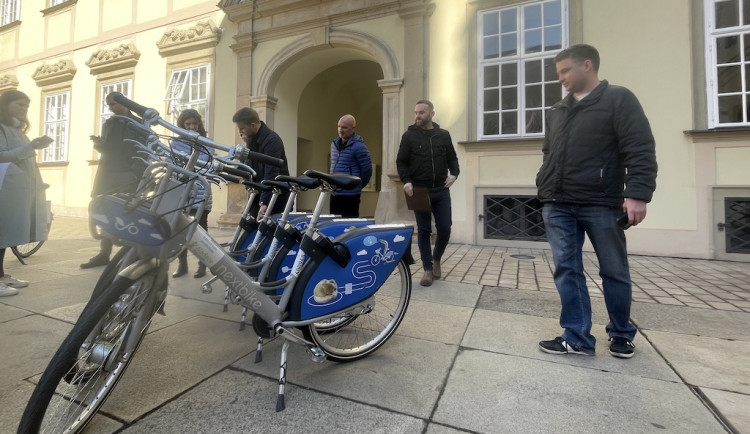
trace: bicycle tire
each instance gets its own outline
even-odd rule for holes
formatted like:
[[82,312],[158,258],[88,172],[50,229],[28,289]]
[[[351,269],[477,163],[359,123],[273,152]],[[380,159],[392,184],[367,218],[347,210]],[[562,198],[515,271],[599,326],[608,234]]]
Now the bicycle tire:
[[332,326],[325,327],[321,322],[302,328],[304,336],[323,350],[329,360],[340,362],[351,362],[367,356],[382,346],[395,332],[406,314],[411,294],[411,273],[407,264],[402,260],[394,269],[390,276],[372,297],[368,310],[343,313],[339,316],[334,316],[329,320]]
[[[156,273],[149,272],[135,280],[117,277],[108,288],[85,308],[79,319],[46,368],[25,409],[18,428],[18,433],[37,432],[80,432],[102,406],[126,370],[146,333],[149,321],[142,327],[133,327],[134,324],[144,324],[142,315],[153,315],[155,309],[142,308],[156,280]],[[131,342],[129,350],[122,345]]]
[[38,241],[12,247],[11,248],[15,256],[26,259],[35,253],[41,248],[45,241],[43,239],[42,241]]

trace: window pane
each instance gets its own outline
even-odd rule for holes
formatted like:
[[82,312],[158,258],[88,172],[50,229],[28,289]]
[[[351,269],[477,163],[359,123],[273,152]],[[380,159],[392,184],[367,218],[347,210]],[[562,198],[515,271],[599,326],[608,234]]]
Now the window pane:
[[716,2],[715,7],[715,24],[716,28],[722,28],[736,26],[739,24],[739,7],[738,0],[721,0]]
[[736,62],[740,61],[740,51],[739,36],[735,35],[716,38],[717,64]]
[[496,11],[492,13],[488,13],[484,14],[483,21],[483,35],[486,36],[491,35],[495,35],[499,34],[498,21],[498,15]]
[[545,97],[545,101],[544,103],[546,107],[551,106],[558,102],[562,99],[562,86],[558,83],[549,83],[544,86]]
[[484,111],[494,111],[499,110],[499,93],[497,89],[493,89],[484,91]]
[[489,66],[484,66],[484,81],[483,88],[496,87],[499,85],[499,69],[497,65],[493,65]]
[[537,83],[542,82],[542,60],[534,60],[525,62],[525,83]]
[[746,25],[750,24],[750,0],[743,0],[743,16],[742,25]]
[[542,124],[543,126],[542,117],[542,110],[526,110],[526,133],[538,133],[542,132]]
[[497,37],[493,36],[494,37],[485,37],[483,40],[483,47],[484,45],[483,55],[484,59],[497,58],[499,55],[499,46]]
[[501,90],[502,107],[504,110],[511,109],[515,109],[518,107],[517,94],[517,88],[514,87],[510,88],[506,88]]
[[738,92],[742,91],[741,80],[741,71],[740,66],[730,66],[728,67],[721,67],[717,68],[718,88],[719,93],[723,93]]
[[517,70],[517,63],[505,63],[501,65],[501,86],[513,86],[518,83]]
[[516,134],[518,131],[517,120],[518,122],[518,116],[517,112],[506,112],[501,114],[502,124],[502,134]]
[[720,123],[730,123],[741,122],[743,121],[742,110],[742,96],[738,95],[734,95],[730,96],[718,96],[719,116]]
[[502,56],[504,57],[513,56],[517,55],[518,51],[517,46],[518,46],[517,37],[517,33],[506,34],[501,36],[502,46]]
[[484,114],[484,122],[483,133],[486,135],[495,135],[499,134],[499,115],[496,113],[489,114]]
[[543,77],[545,82],[553,81],[557,81],[558,79],[555,61],[554,62],[554,57],[544,59],[544,73]]
[[561,26],[555,26],[555,27],[544,28],[544,50],[554,50],[562,48],[562,30]]
[[524,29],[529,29],[538,28],[542,27],[542,22],[541,11],[542,13],[541,5],[533,5],[531,6],[526,6],[524,9]]
[[516,9],[509,10],[505,10],[501,12],[501,29],[503,33],[517,32],[517,16]]
[[525,41],[524,42],[524,53],[536,53],[541,52],[542,30],[540,29],[535,30],[525,31],[524,34]]
[[525,108],[542,108],[542,85],[534,85],[532,86],[527,86],[525,90]]
[[553,2],[546,3],[543,5],[544,25],[546,26],[559,25],[562,21],[561,12],[562,14],[561,1],[555,1]]

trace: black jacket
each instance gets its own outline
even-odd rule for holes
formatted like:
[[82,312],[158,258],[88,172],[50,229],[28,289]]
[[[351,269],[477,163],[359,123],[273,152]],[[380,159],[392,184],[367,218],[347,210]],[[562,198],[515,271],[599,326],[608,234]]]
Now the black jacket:
[[[245,161],[244,163],[251,166],[257,173],[256,181],[269,180],[274,180],[277,175],[289,175],[288,165],[283,142],[279,135],[270,129],[265,123],[261,121],[261,126],[257,134],[248,140],[248,146],[251,151],[262,153],[272,157],[281,159],[285,162],[282,167],[278,167],[250,160]],[[260,203],[268,204],[272,194],[271,192],[265,192],[261,194]]]
[[[136,159],[138,148],[130,139],[145,144],[147,140],[146,135],[135,127],[131,126],[128,121],[116,116],[107,119],[102,126],[102,143],[93,146],[101,155],[91,195],[93,197],[102,194],[108,194],[117,191],[135,191],[139,179],[142,175],[146,167],[146,163]],[[141,119],[129,113],[127,116],[141,124]]]
[[571,94],[548,110],[546,116],[546,133],[543,148],[543,162],[536,178],[539,199],[543,202],[601,205],[619,207],[627,197],[650,202],[656,186],[657,163],[655,156],[655,142],[647,119],[640,104],[632,92],[625,88],[608,84],[605,79],[592,92],[578,103]]
[[415,186],[424,187],[436,187],[443,186],[449,173],[457,177],[459,173],[459,167],[457,155],[448,131],[440,128],[438,124],[433,123],[434,129],[426,130],[412,124],[402,136],[396,161],[398,174],[404,184],[411,183]]

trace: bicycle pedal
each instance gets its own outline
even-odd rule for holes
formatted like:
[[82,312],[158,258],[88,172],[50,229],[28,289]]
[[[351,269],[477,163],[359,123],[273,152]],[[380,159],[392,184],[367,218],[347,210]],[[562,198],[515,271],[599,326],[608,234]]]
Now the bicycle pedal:
[[318,347],[309,347],[308,346],[307,351],[312,361],[316,363],[323,363],[326,359],[326,355],[324,351]]
[[202,286],[201,284],[202,292],[202,293],[207,294],[209,294],[213,292],[213,289],[211,284],[203,284]]

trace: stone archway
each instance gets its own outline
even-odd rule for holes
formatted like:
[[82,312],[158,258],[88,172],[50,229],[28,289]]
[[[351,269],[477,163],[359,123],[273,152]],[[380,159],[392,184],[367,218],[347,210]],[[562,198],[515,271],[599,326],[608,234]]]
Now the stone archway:
[[400,66],[394,53],[386,43],[374,36],[361,32],[345,29],[318,28],[288,44],[276,53],[267,63],[259,77],[250,101],[252,106],[270,126],[274,126],[277,86],[284,73],[302,59],[323,50],[341,50],[357,54],[358,58],[376,62],[382,70],[383,78],[377,82],[382,94],[382,149],[381,192],[377,207],[376,214],[383,219],[394,214],[395,201],[393,200],[394,188],[391,179],[397,176],[395,163],[401,132],[401,94],[404,80]]

